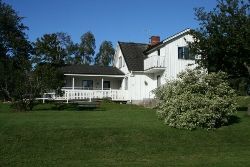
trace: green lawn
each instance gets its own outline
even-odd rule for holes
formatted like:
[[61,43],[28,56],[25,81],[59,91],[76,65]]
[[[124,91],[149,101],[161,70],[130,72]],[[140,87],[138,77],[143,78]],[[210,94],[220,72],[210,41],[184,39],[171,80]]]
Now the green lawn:
[[0,167],[17,166],[33,167],[38,166],[125,166],[189,166],[201,166],[212,167],[217,166],[234,167],[241,166],[243,167],[250,166],[250,118],[246,113],[240,112],[236,114],[240,118],[239,122],[229,126],[209,131],[200,129],[192,131],[174,129],[166,126],[156,118],[155,111],[132,105],[105,104],[97,111],[55,111],[49,110],[50,105],[40,106],[35,111],[26,113],[20,113],[10,112],[8,105],[0,104]]

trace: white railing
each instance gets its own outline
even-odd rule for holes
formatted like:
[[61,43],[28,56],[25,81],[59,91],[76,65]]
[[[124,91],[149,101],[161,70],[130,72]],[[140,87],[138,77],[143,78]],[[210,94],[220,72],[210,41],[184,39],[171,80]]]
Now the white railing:
[[107,90],[77,90],[63,89],[64,93],[63,97],[57,97],[56,100],[58,100],[63,99],[68,101],[69,100],[75,100],[80,99],[78,100],[85,99],[86,99],[90,101],[94,98],[100,99],[105,98],[110,98],[115,101],[124,101],[129,100],[128,95],[128,91],[126,90],[111,90],[113,89]]
[[[98,90],[102,90],[102,88],[95,88],[93,89],[93,87],[85,88],[87,87],[74,87],[75,90]],[[62,90],[71,90],[74,88],[72,87],[62,87]],[[110,90],[110,88],[103,88],[103,90]]]
[[163,56],[154,55],[144,60],[144,70],[147,70],[153,68],[164,68],[165,66],[165,57]]

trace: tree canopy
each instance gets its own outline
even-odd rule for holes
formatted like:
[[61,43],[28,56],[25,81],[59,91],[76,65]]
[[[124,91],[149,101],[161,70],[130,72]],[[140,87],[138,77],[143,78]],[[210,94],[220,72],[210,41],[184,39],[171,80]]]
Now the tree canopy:
[[3,99],[13,100],[21,98],[25,93],[24,83],[28,80],[26,79],[29,75],[29,72],[31,68],[30,57],[32,51],[32,47],[30,43],[27,39],[25,32],[28,28],[22,23],[22,17],[18,16],[16,12],[12,8],[9,4],[4,3],[0,0],[0,94]]
[[72,57],[71,56],[74,52],[74,47],[75,47],[72,41],[70,36],[68,34],[60,32],[61,33],[44,34],[41,38],[37,38],[36,42],[34,42],[34,45],[35,53],[33,56],[33,62],[37,64],[42,63],[47,63],[56,65],[60,66],[67,63],[68,62],[70,62]]
[[208,72],[214,72],[223,71],[229,74],[230,77],[249,77],[249,75],[247,67],[250,66],[250,22],[249,13],[250,15],[249,6],[250,8],[249,0],[219,0],[216,8],[209,12],[206,12],[204,8],[195,8],[195,14],[200,26],[200,28],[191,32],[194,37],[194,42],[189,44],[192,52],[197,55],[201,55],[201,59],[199,62],[200,65],[208,70]]
[[94,60],[93,57],[95,53],[95,49],[96,47],[95,42],[95,38],[93,34],[89,31],[90,32],[87,32],[81,36],[81,40],[79,45],[78,46],[78,53],[75,58],[76,63],[79,64],[91,64],[93,61]]
[[33,56],[33,63],[35,63],[35,68],[33,72],[33,77],[35,78],[40,94],[53,90],[57,93],[60,93],[60,89],[64,84],[64,77],[60,69],[63,65],[70,63],[74,63],[75,56],[77,47],[73,42],[68,34],[60,32],[60,33],[45,34],[40,38],[38,38],[34,44],[35,53]]
[[112,65],[115,52],[115,51],[111,42],[109,41],[103,41],[101,45],[100,46],[99,51],[96,56],[95,60],[95,64],[100,65],[106,66],[111,65]]

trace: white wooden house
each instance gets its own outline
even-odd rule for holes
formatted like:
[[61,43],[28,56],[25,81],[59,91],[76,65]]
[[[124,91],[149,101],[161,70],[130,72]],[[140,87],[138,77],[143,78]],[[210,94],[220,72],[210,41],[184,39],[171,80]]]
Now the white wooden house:
[[65,82],[65,86],[62,90],[65,92],[64,96],[59,98],[70,99],[85,99],[109,97],[113,100],[122,101],[130,101],[136,103],[154,97],[152,90],[163,84],[168,80],[175,79],[179,73],[187,68],[191,68],[195,66],[195,59],[189,53],[187,41],[192,41],[193,39],[189,33],[190,29],[185,30],[165,39],[160,42],[160,37],[156,36],[151,37],[151,43],[118,42],[114,59],[114,66],[112,67],[89,66],[85,65],[76,65],[66,66],[63,70],[66,79]]

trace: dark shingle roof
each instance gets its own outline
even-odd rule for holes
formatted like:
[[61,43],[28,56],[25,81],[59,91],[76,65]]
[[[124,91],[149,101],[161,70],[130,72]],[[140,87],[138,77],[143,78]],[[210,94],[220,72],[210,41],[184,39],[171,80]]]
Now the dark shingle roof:
[[148,48],[148,44],[137,43],[125,42],[118,42],[119,45],[123,54],[124,58],[129,70],[132,71],[144,71],[144,58],[146,56],[142,53]]
[[65,74],[85,74],[102,75],[124,75],[124,73],[115,67],[106,66],[88,65],[78,64],[74,64],[76,65],[67,65],[61,68],[62,72]]

